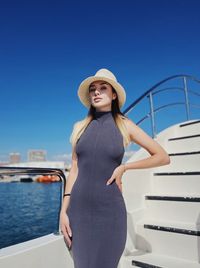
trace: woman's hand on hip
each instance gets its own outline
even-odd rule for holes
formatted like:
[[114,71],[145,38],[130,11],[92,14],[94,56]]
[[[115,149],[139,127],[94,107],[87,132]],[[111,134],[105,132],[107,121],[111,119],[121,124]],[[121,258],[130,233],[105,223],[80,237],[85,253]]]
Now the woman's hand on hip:
[[107,185],[111,184],[114,181],[114,179],[119,188],[122,193],[122,183],[121,179],[124,172],[124,167],[125,166],[121,165],[114,169],[112,176],[108,179],[108,180],[106,184]]

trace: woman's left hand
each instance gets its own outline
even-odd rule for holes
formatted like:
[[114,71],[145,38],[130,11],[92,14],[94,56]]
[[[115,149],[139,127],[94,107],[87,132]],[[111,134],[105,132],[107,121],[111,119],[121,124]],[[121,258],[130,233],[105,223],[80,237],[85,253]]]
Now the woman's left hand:
[[116,168],[115,169],[111,177],[107,182],[106,185],[107,185],[111,184],[114,179],[119,188],[122,193],[122,183],[121,179],[124,172],[124,165],[121,165]]

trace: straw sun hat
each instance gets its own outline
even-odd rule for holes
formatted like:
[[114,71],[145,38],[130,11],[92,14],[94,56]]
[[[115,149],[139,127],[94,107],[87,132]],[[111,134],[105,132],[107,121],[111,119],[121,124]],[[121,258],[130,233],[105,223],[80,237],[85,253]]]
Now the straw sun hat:
[[124,104],[126,100],[126,93],[124,89],[120,83],[119,84],[115,76],[112,72],[107,69],[103,68],[103,69],[98,70],[94,76],[91,76],[82,81],[78,89],[78,96],[83,105],[89,108],[91,104],[90,102],[89,93],[89,87],[91,83],[95,81],[102,80],[107,82],[113,86],[117,93],[119,102],[119,107],[121,108]]

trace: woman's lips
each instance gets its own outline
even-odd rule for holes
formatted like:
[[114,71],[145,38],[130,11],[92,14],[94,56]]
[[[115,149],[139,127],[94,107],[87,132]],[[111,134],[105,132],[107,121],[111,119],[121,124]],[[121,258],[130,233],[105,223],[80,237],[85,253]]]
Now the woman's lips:
[[94,101],[96,102],[98,102],[102,99],[100,98],[95,98]]

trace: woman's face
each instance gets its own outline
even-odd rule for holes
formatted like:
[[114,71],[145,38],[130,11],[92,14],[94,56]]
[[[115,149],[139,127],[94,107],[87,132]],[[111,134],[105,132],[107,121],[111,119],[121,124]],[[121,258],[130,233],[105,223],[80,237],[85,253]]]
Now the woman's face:
[[92,82],[89,87],[89,95],[91,104],[95,107],[97,111],[106,110],[104,111],[111,110],[112,100],[116,98],[117,96],[117,94],[112,92],[112,86],[108,83],[102,80],[100,80],[98,81]]

